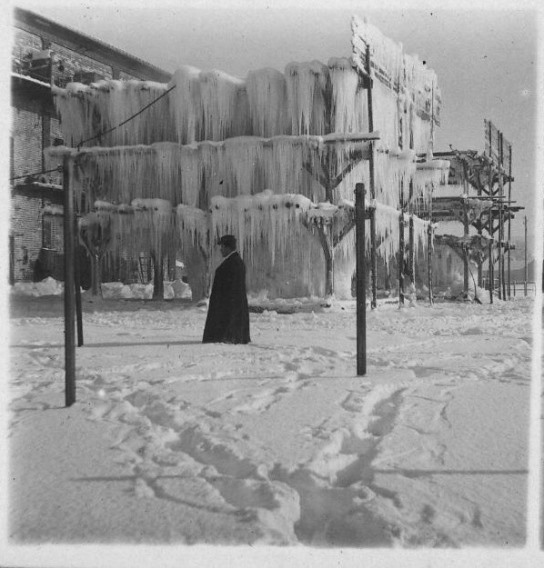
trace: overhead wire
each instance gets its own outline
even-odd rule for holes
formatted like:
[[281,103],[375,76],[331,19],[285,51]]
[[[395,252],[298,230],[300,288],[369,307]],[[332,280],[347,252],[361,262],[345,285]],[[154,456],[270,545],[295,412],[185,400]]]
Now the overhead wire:
[[82,145],[93,140],[98,139],[110,133],[131,121],[168,94],[177,87],[174,83],[174,85],[168,89],[163,93],[155,99],[143,107],[137,112],[117,125],[99,133],[87,139],[80,142],[77,147],[78,151]]
[[[117,125],[99,133],[87,139],[80,142],[77,147],[78,151],[82,145],[93,140],[98,139],[123,126],[138,116],[176,88],[175,84],[155,99],[143,107],[137,112]],[[18,176],[11,177],[9,181],[31,177],[34,177],[48,173],[57,172],[62,172],[62,166],[59,165],[55,168]]]

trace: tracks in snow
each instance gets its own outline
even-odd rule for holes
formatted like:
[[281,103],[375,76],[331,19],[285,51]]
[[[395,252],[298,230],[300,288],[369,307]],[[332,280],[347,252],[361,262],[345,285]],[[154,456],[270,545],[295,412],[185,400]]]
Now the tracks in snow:
[[[244,421],[261,419],[288,405],[293,398],[305,396],[310,406],[328,380],[341,381],[353,376],[354,351],[335,351],[319,346],[278,348],[254,344],[245,350],[225,349],[231,356],[224,368],[216,363],[212,370],[203,367],[196,356],[181,363],[142,357],[129,365],[111,363],[78,369],[79,397],[92,419],[109,422],[117,460],[131,470],[135,498],[168,500],[186,507],[200,508],[225,516],[226,522],[250,523],[254,529],[254,541],[281,544],[302,543],[326,546],[388,546],[395,542],[438,545],[452,543],[438,526],[440,503],[423,494],[417,517],[409,519],[419,529],[421,541],[399,519],[406,517],[406,493],[381,482],[384,464],[409,487],[416,487],[425,467],[442,467],[446,450],[437,434],[451,427],[447,410],[456,386],[464,381],[498,381],[528,384],[520,378],[520,366],[526,365],[529,377],[530,347],[524,344],[504,354],[475,348],[471,353],[444,350],[439,356],[436,351],[446,345],[442,336],[432,336],[416,344],[374,347],[368,351],[368,374],[377,380],[360,379],[331,402],[332,413],[305,425],[304,434],[310,437],[317,451],[294,467],[276,460],[256,435],[241,427]],[[34,341],[13,364],[12,384],[19,395],[13,406],[15,411],[46,408],[38,399],[42,393],[63,389],[61,349]],[[451,513],[456,522],[469,524],[476,532],[485,523],[478,508],[464,503]],[[182,393],[201,382],[224,383],[214,396],[202,402]],[[462,333],[467,344],[486,346],[482,328],[471,326]],[[410,430],[414,446],[400,448],[393,440],[400,429]],[[380,383],[379,378],[393,369],[403,378]],[[409,469],[401,467],[407,457],[415,466]]]

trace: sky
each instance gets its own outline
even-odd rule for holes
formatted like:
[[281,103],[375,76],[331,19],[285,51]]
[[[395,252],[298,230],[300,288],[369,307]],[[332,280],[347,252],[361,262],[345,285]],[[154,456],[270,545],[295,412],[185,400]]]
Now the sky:
[[456,149],[484,151],[484,119],[491,120],[513,147],[513,199],[527,210],[518,213],[512,225],[512,234],[523,237],[523,217],[527,213],[530,236],[534,234],[538,220],[535,215],[537,93],[538,11],[536,1],[488,2],[459,0],[454,3],[440,3],[440,11],[433,8],[436,4],[420,0],[389,1],[387,10],[378,9],[375,1],[337,0],[334,4],[329,0],[299,0],[295,3],[284,0],[222,0],[158,1],[154,2],[97,0],[33,1],[20,0],[11,4],[28,9],[108,43],[172,72],[182,65],[191,65],[204,70],[217,69],[242,78],[251,70],[267,67],[283,70],[289,62],[317,60],[326,63],[330,57],[348,57],[351,53],[351,16],[365,17],[389,37],[403,44],[406,53],[416,54],[436,72],[443,99],[441,125],[436,134],[435,152]]

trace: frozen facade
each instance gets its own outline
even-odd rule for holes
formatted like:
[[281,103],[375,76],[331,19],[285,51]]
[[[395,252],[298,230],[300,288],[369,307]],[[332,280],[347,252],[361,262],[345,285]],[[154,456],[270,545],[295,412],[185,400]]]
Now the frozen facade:
[[235,234],[248,269],[248,288],[256,293],[266,289],[272,298],[332,294],[349,298],[355,265],[355,239],[353,206],[355,183],[363,182],[367,190],[366,209],[373,215],[374,238],[367,243],[386,262],[399,253],[404,225],[409,227],[412,251],[427,242],[428,224],[417,217],[418,209],[430,199],[432,187],[444,179],[448,161],[432,159],[433,130],[438,124],[440,97],[435,73],[364,20],[352,19],[352,57],[331,59],[327,62],[288,63],[283,73],[273,69],[253,70],[242,80],[218,71],[203,71],[186,66],[177,70],[169,84],[140,81],[103,81],[87,86],[75,82],[53,92],[65,140],[72,145],[50,151],[53,161],[69,154],[72,163],[70,175],[87,234],[94,232],[105,242],[98,243],[108,254],[137,257],[144,250],[157,259],[183,257],[195,297],[206,296],[210,269],[214,265],[217,237],[225,233]]

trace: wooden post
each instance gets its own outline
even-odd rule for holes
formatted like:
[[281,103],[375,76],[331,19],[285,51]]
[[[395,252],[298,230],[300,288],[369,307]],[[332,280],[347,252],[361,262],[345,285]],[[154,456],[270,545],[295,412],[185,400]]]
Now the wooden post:
[[503,135],[501,131],[499,134],[499,174],[500,194],[502,199],[500,203],[501,210],[500,211],[500,234],[501,232],[500,241],[500,247],[499,249],[501,257],[501,263],[500,268],[501,274],[500,276],[502,288],[502,299],[506,301],[506,289],[505,266],[505,238],[504,215],[505,211],[504,204],[504,176],[503,178],[504,164]]
[[524,216],[524,296],[526,297],[528,294],[528,275],[527,252],[527,216]]
[[74,268],[75,299],[77,328],[77,346],[83,346],[83,328],[82,313],[81,290],[80,265],[79,246],[77,246],[78,240],[77,220],[74,215],[74,237],[75,241]]
[[404,224],[404,183],[402,179],[400,182],[400,197],[399,201],[400,203],[399,226],[399,241],[398,262],[398,268],[397,272],[399,297],[399,308],[404,304],[404,271],[405,249]]
[[414,225],[413,214],[410,214],[409,223],[409,264],[410,278],[415,290],[415,256],[414,229]]
[[502,296],[503,300],[507,300],[506,289],[506,260],[505,247],[505,243],[504,236],[505,238],[504,223],[504,210],[502,214],[503,222],[503,238],[501,242],[502,260],[501,270],[502,272],[501,278],[502,284]]
[[63,186],[64,208],[64,307],[65,333],[65,404],[68,408],[76,401],[75,382],[75,356],[74,325],[75,290],[74,273],[74,200],[72,190],[70,186],[72,162],[70,155],[65,155],[63,159]]
[[499,209],[499,227],[498,250],[498,287],[499,291],[498,295],[499,299],[504,299],[503,290],[503,282],[502,278],[503,274],[502,266],[503,262],[503,246],[502,248],[503,240],[503,216],[502,201],[499,201],[498,205]]
[[[507,258],[508,298],[511,299],[511,253],[510,249],[511,239],[511,214],[509,211],[508,220],[508,241]],[[512,149],[509,145],[509,169],[508,192],[508,204],[510,207],[512,188],[511,180],[512,168]]]
[[[409,231],[409,254],[409,273],[411,282],[415,292],[415,259],[414,226],[413,213],[411,212],[412,208],[410,204]],[[413,196],[413,182],[414,181],[410,180],[409,185],[409,204],[413,203],[412,202]]]
[[[371,306],[374,310],[377,306],[377,265],[376,242],[376,209],[373,209],[371,214],[370,223],[370,237],[371,269],[371,289],[372,293],[371,302]],[[372,143],[369,163],[370,173],[370,195],[371,199],[375,199],[375,186],[374,163],[374,144]]]
[[366,374],[366,280],[365,257],[365,220],[366,216],[365,205],[365,188],[363,183],[357,183],[355,191],[355,211],[356,233],[356,306],[357,328],[356,338],[357,350],[357,375],[362,376]]
[[329,281],[327,295],[332,297],[334,294],[334,251],[332,233],[333,229],[332,220],[330,221],[332,222],[324,227],[326,238],[327,244],[329,248],[330,254],[330,266],[327,270],[327,278]]
[[[376,225],[375,210],[371,214],[370,225],[371,271],[371,287],[372,291],[371,306],[374,310],[377,306],[377,266],[376,243]],[[366,70],[368,82],[367,89],[368,125],[369,132],[373,132],[374,128],[373,113],[373,82],[372,75],[370,46],[367,44],[366,53]],[[373,141],[370,148],[369,169],[370,195],[370,199],[373,200],[376,198],[375,187],[375,171],[374,154],[375,150]]]
[[433,294],[432,279],[433,279],[432,264],[433,236],[432,221],[429,221],[427,232],[428,232],[427,255],[428,284],[428,294],[429,300],[431,307],[434,303]]
[[[462,248],[463,253],[464,277],[463,281],[464,283],[464,296],[467,300],[469,296],[469,261],[468,246],[465,241]],[[468,206],[466,199],[463,199],[463,217],[464,237],[468,239],[469,233]]]
[[332,241],[332,223],[327,225],[317,226],[317,231],[320,242],[323,249],[325,261],[325,296],[332,296],[334,293],[334,253]]
[[[481,288],[483,287],[483,253],[482,255],[478,255],[477,266],[477,277],[478,287]],[[478,234],[480,238],[480,243],[481,245],[483,233],[481,229],[478,229]]]
[[490,300],[490,304],[493,304],[493,290],[494,282],[493,249],[493,242],[494,241],[490,240],[489,245],[489,270],[488,268],[489,275],[489,286]]

